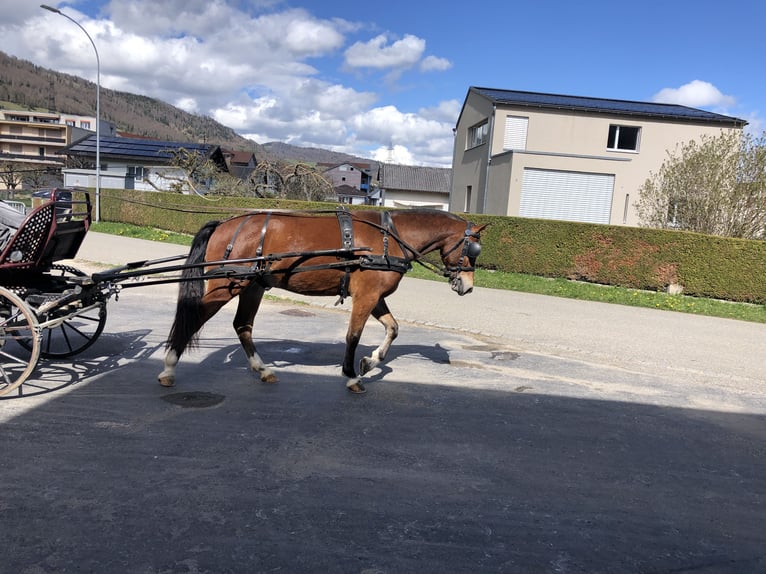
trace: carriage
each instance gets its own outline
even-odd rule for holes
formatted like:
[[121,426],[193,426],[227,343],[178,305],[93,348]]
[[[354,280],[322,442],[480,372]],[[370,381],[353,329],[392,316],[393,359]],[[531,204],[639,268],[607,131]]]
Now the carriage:
[[[94,344],[106,325],[108,300],[126,287],[179,282],[179,296],[175,319],[168,339],[165,366],[158,379],[165,387],[174,385],[174,368],[184,350],[191,346],[205,322],[232,298],[240,297],[234,325],[250,366],[264,382],[276,382],[276,375],[262,362],[252,341],[253,321],[264,292],[274,286],[300,293],[353,298],[343,369],[348,389],[356,394],[365,392],[360,377],[383,360],[399,329],[385,302],[414,260],[429,266],[422,257],[438,249],[443,267],[437,270],[449,278],[453,290],[462,295],[472,290],[475,260],[479,253],[481,228],[454,215],[427,210],[404,213],[371,210],[351,212],[343,208],[322,212],[252,211],[206,225],[197,233],[189,254],[137,262],[90,274],[61,262],[74,259],[91,225],[91,205],[89,193],[54,190],[48,201],[36,207],[20,221],[11,219],[4,236],[0,234],[0,395],[24,394],[24,386],[41,358],[67,358],[78,354]],[[362,358],[357,375],[354,356],[363,327],[371,314],[386,328],[385,340],[370,356]]]

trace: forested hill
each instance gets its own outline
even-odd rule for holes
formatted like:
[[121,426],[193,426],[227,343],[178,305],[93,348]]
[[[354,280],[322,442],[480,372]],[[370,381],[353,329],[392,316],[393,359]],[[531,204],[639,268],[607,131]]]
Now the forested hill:
[[[207,142],[214,143],[228,149],[255,152],[257,158],[271,161],[278,160],[339,163],[345,161],[370,162],[361,158],[317,148],[303,148],[279,142],[271,142],[263,146],[239,135],[233,130],[208,117],[189,113],[160,100],[124,92],[102,88],[100,98],[101,117],[116,124],[117,129],[149,138],[172,141]],[[8,102],[27,109],[37,109],[84,115],[94,115],[96,90],[94,83],[78,77],[43,68],[0,51],[0,102]]]

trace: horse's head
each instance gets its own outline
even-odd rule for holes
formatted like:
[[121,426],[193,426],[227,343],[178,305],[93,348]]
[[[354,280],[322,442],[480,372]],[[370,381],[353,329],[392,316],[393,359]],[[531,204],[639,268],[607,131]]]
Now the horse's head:
[[451,288],[461,296],[469,293],[473,290],[475,263],[481,251],[480,233],[487,225],[477,226],[467,222],[465,229],[454,235],[441,247],[441,258],[445,268],[445,274],[449,278]]

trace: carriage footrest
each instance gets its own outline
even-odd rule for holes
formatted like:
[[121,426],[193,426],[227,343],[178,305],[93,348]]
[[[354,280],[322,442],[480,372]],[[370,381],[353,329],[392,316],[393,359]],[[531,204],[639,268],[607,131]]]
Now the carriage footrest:
[[78,299],[81,298],[82,288],[76,285],[74,288],[65,290],[61,293],[50,293],[32,294],[27,297],[27,302],[34,307],[37,315],[42,315],[56,308]]

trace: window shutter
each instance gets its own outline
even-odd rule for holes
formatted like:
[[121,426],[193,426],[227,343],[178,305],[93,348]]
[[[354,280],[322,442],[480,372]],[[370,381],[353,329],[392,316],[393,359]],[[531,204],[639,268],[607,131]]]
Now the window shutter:
[[532,169],[528,168],[524,170],[519,215],[524,217],[606,224],[610,223],[610,217],[614,183],[614,175]]
[[524,117],[506,116],[505,130],[504,135],[503,150],[525,150],[527,137],[528,118]]

